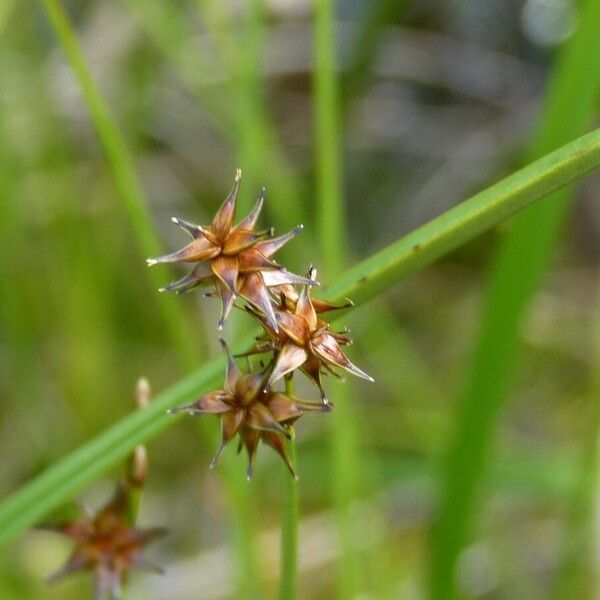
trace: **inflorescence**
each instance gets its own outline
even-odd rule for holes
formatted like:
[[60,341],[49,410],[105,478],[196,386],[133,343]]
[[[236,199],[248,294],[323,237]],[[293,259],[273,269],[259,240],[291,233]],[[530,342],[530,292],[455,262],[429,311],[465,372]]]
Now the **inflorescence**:
[[[118,483],[111,499],[94,513],[87,507],[84,515],[76,519],[50,524],[43,524],[39,528],[63,534],[74,542],[74,547],[67,561],[62,567],[47,578],[47,582],[55,582],[70,574],[85,571],[92,572],[94,584],[94,597],[98,599],[111,597],[116,600],[122,598],[122,588],[131,570],[143,570],[163,573],[161,568],[145,558],[144,551],[147,546],[165,535],[168,531],[162,527],[140,528],[135,525],[141,494],[147,479],[148,461],[145,447],[139,444],[127,459],[124,478]],[[150,388],[146,379],[140,378],[136,388],[136,397],[139,408],[145,408],[150,398]]]
[[[321,374],[331,374],[338,377],[336,366],[369,381],[374,379],[353,364],[341,348],[352,343],[346,332],[335,332],[322,317],[322,313],[352,306],[351,301],[336,305],[310,296],[312,287],[318,285],[315,268],[310,266],[306,278],[292,273],[272,259],[275,252],[302,231],[302,225],[279,237],[275,237],[273,228],[260,231],[254,230],[264,202],[264,188],[250,213],[235,226],[234,219],[241,174],[238,169],[232,190],[216,214],[211,224],[206,226],[196,225],[175,217],[173,222],[191,236],[192,240],[180,250],[164,256],[146,259],[149,265],[164,263],[193,263],[194,267],[187,275],[159,290],[183,293],[198,287],[212,286],[214,291],[205,295],[218,295],[221,301],[221,315],[217,327],[221,330],[238,297],[244,301],[243,308],[259,322],[265,331],[250,349],[239,356],[267,354],[271,357],[260,369],[242,373],[225,342],[220,340],[227,357],[227,365],[224,388],[205,395],[192,404],[173,409],[172,413],[186,412],[192,415],[209,414],[221,415],[222,424],[222,442],[211,462],[212,467],[229,441],[239,433],[239,449],[245,446],[249,459],[247,478],[252,476],[255,454],[260,440],[269,445],[280,454],[295,478],[295,472],[285,448],[285,439],[292,436],[292,424],[306,411],[326,412],[332,408],[323,388]],[[284,377],[290,377],[297,368],[317,385],[321,402],[308,402],[274,390],[273,385]]]

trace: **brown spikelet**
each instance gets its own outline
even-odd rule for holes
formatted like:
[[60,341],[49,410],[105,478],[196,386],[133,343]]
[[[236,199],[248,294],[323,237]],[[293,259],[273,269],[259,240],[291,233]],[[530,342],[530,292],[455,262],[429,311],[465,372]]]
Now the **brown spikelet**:
[[[273,230],[254,231],[264,200],[264,188],[252,211],[238,225],[233,226],[237,197],[241,180],[241,171],[237,170],[232,190],[217,212],[211,224],[207,226],[196,225],[175,217],[171,220],[193,238],[184,248],[170,254],[147,259],[149,265],[168,263],[199,263],[186,276],[162,288],[161,291],[187,292],[196,287],[208,285],[214,285],[222,304],[221,317],[217,328],[221,330],[235,300],[238,295],[262,312],[273,330],[278,330],[278,324],[271,309],[267,288],[273,285],[286,285],[296,283],[317,284],[288,272],[271,258],[274,253],[303,230],[301,225],[280,237],[273,237]],[[274,274],[266,278],[265,274]]]
[[63,567],[48,577],[48,582],[54,582],[73,572],[84,570],[90,570],[94,576],[97,597],[103,597],[110,592],[114,598],[121,597],[121,587],[125,574],[132,569],[142,569],[162,572],[161,568],[150,563],[143,557],[142,552],[147,545],[166,534],[166,530],[162,528],[143,529],[130,526],[127,520],[129,508],[129,496],[127,486],[119,485],[110,501],[95,514],[76,521],[42,526],[42,528],[60,533],[72,539],[75,543],[74,549]]
[[184,412],[191,415],[216,414],[222,418],[222,436],[221,443],[211,462],[211,467],[215,465],[223,449],[238,434],[241,445],[246,448],[248,455],[248,465],[247,476],[251,479],[256,451],[261,441],[272,447],[281,455],[291,472],[295,476],[293,469],[285,451],[284,439],[289,437],[287,426],[291,425],[307,411],[317,411],[322,412],[328,408],[320,404],[300,401],[286,394],[264,389],[269,375],[269,367],[264,371],[245,374],[241,372],[224,340],[220,340],[227,357],[227,369],[223,388],[204,395],[194,403],[173,409],[172,413]]
[[[311,286],[304,285],[300,293],[286,287],[280,289],[282,296],[278,305],[273,308],[278,325],[277,330],[271,327],[268,319],[259,311],[250,308],[249,312],[259,320],[274,343],[277,351],[272,371],[267,381],[268,387],[287,374],[299,368],[318,386],[323,401],[327,402],[321,379],[322,369],[341,368],[354,375],[372,382],[372,377],[360,369],[350,361],[340,346],[350,344],[351,340],[345,334],[332,331],[328,323],[319,317],[310,294]],[[322,303],[320,307],[329,310],[343,307]],[[307,279],[314,279],[317,271],[311,266]]]

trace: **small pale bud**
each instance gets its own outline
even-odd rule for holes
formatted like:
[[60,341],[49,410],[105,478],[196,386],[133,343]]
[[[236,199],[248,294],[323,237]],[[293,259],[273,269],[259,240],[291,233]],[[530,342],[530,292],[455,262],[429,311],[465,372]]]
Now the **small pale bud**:
[[130,457],[128,468],[128,480],[130,484],[136,487],[143,487],[147,478],[148,468],[148,461],[147,452],[145,446],[139,445],[134,450]]
[[140,377],[137,382],[136,389],[136,403],[139,408],[145,408],[149,403],[151,395],[151,387],[148,381],[145,377]]

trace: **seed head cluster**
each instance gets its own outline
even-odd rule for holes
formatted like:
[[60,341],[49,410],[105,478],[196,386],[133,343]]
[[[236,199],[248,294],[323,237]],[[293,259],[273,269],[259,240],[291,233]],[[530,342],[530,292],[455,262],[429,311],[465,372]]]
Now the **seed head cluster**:
[[[263,327],[264,334],[256,338],[254,345],[241,355],[267,354],[269,358],[265,365],[261,362],[259,369],[242,373],[224,340],[220,340],[227,359],[224,388],[206,394],[192,404],[173,409],[172,413],[186,412],[192,415],[215,414],[222,418],[222,442],[211,462],[211,468],[216,463],[225,445],[237,435],[239,439],[238,451],[245,447],[248,454],[248,479],[252,476],[256,451],[261,441],[270,446],[281,456],[294,478],[296,473],[285,449],[285,439],[292,436],[292,425],[305,412],[326,412],[332,408],[322,385],[322,374],[331,374],[339,377],[336,367],[369,381],[373,379],[349,360],[341,347],[352,343],[346,332],[335,332],[322,316],[326,312],[352,306],[350,300],[340,305],[311,297],[311,289],[318,285],[315,268],[311,265],[306,277],[291,273],[273,259],[274,253],[303,230],[301,224],[283,236],[275,237],[273,228],[256,232],[256,226],[264,201],[264,188],[250,213],[234,226],[236,203],[241,181],[241,171],[237,170],[233,187],[209,226],[196,225],[175,217],[173,222],[191,236],[192,240],[179,250],[168,255],[147,259],[149,265],[165,263],[193,263],[193,269],[182,278],[164,287],[160,291],[187,292],[198,287],[212,287],[207,296],[217,295],[221,302],[221,313],[218,325],[220,331],[234,305],[242,307]],[[274,385],[284,377],[291,377],[295,370],[301,370],[318,387],[320,402],[299,400],[291,395],[274,389]],[[240,298],[244,304],[234,304]]]
[[[87,571],[93,575],[95,599],[111,598],[122,599],[122,588],[131,570],[147,570],[162,573],[162,569],[147,559],[143,553],[146,547],[166,534],[167,530],[161,527],[139,528],[135,524],[139,500],[148,475],[148,460],[145,447],[139,444],[127,459],[124,479],[118,483],[110,500],[95,512],[86,509],[85,514],[79,518],[58,523],[44,524],[39,528],[62,534],[74,541],[74,548],[63,566],[46,579],[50,582],[55,582],[70,574]],[[147,379],[141,378],[136,387],[137,406],[143,408],[149,403],[150,389]]]

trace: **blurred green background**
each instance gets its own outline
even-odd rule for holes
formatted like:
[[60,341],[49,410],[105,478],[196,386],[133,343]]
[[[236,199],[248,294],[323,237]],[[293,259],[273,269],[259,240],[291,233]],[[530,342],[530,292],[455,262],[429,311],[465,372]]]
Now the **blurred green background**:
[[[0,426],[0,493],[4,496],[134,409],[135,379],[144,374],[159,392],[219,351],[215,331],[218,303],[199,294],[160,297],[147,269],[128,212],[76,80],[41,2],[0,0]],[[249,207],[263,185],[267,188],[264,224],[283,232],[303,221],[305,232],[277,255],[291,270],[302,273],[314,262],[325,284],[337,270],[319,243],[319,147],[315,133],[315,62],[323,52],[323,37],[315,37],[314,5],[308,0],[65,0],[64,6],[80,40],[92,74],[119,126],[164,251],[181,247],[184,237],[169,221],[172,215],[207,224],[229,189],[237,166],[243,170],[240,213]],[[338,99],[335,114],[340,129],[346,253],[340,264],[354,263],[515,169],[538,150],[532,144],[541,102],[562,47],[577,36],[581,4],[570,0],[339,1],[335,4]],[[458,407],[471,369],[491,263],[511,224],[506,224],[467,245],[345,319],[356,341],[348,355],[376,379],[375,385],[347,380],[340,416],[305,417],[297,427],[300,483],[300,598],[424,598],[444,544],[433,529],[441,489],[462,465],[443,459],[463,411]],[[519,342],[506,400],[493,412],[483,476],[467,512],[471,525],[458,553],[455,576],[460,594],[470,598],[598,598],[597,452],[600,335],[595,318],[600,210],[597,175],[578,186],[567,222],[548,255],[550,264],[518,324]],[[133,575],[127,597],[150,600],[237,598],[231,545],[232,504],[221,478],[207,468],[214,440],[204,440],[196,420],[183,420],[148,443],[151,469],[139,524],[168,526],[172,534],[148,553],[168,575]],[[88,598],[90,584],[85,574],[48,587],[42,580],[68,556],[69,543],[49,533],[31,531],[0,552],[0,600]],[[261,447],[250,492],[258,509],[251,513],[259,564],[258,598],[276,596],[282,483],[287,474],[274,453]],[[120,471],[114,470],[77,498],[94,507],[106,500]],[[189,353],[177,350],[164,315],[183,310]],[[249,324],[238,315],[225,328],[230,341]],[[182,271],[160,266],[156,275],[166,284]],[[332,419],[351,424],[341,445]],[[343,393],[338,381],[326,382],[332,400]],[[526,270],[514,261],[515,288]],[[597,97],[587,125],[597,120]],[[314,391],[298,381],[305,396]]]

